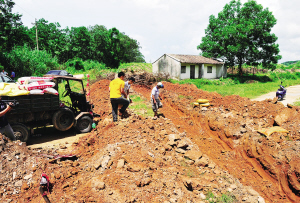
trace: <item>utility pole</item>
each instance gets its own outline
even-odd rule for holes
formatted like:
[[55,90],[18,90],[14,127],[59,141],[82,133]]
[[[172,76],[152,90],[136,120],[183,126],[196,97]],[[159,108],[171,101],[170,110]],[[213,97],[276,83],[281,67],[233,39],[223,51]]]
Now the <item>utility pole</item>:
[[31,23],[34,25],[35,25],[36,29],[36,40],[37,46],[37,50],[39,50],[38,45],[38,35],[37,26],[37,22],[35,18],[35,23]]

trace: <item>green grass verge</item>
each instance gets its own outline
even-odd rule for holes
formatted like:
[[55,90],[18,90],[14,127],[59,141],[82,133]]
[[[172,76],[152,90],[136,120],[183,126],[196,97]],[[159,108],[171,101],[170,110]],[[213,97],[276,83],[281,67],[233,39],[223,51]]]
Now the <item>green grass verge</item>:
[[109,74],[110,73],[117,73],[122,71],[126,72],[129,71],[133,72],[142,70],[143,71],[152,72],[152,64],[150,63],[125,63],[120,65],[118,69],[111,69],[105,66],[104,64],[87,61],[83,62],[83,69],[81,70],[76,70],[75,67],[67,67],[66,70],[70,73],[74,75],[80,74],[84,74],[84,79],[86,80],[87,79],[86,75],[89,74],[90,76],[90,81],[96,81],[97,77]]
[[279,78],[285,78],[282,79],[284,87],[300,84],[300,73],[296,73],[292,74],[289,73],[285,74],[281,74],[283,73],[277,74],[272,73],[268,75],[267,74],[263,75],[263,74],[253,76],[245,75],[244,77],[240,78],[234,75],[230,75],[226,78],[214,79],[216,80],[208,79],[189,79],[177,81],[178,80],[171,80],[172,83],[185,84],[194,84],[200,89],[210,92],[217,92],[223,96],[234,95],[238,95],[242,97],[247,97],[252,99],[264,94],[275,91],[279,88],[280,82]]
[[132,98],[133,103],[129,105],[129,109],[133,109],[136,114],[141,115],[145,117],[152,116],[154,115],[152,108],[151,103],[145,99],[140,97],[141,96],[135,95],[130,95],[131,100]]
[[295,106],[300,106],[300,97],[299,100],[293,103],[292,105]]

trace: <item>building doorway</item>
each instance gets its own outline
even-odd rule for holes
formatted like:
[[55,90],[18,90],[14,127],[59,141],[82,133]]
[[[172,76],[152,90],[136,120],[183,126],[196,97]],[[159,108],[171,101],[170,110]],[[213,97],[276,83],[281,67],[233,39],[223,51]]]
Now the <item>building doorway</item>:
[[190,65],[190,79],[195,79],[195,65]]

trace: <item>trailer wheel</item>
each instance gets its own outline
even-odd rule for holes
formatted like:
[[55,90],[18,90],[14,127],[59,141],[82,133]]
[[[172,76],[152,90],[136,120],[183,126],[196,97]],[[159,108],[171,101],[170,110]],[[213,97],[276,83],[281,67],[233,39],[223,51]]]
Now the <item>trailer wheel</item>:
[[11,126],[13,130],[15,136],[17,140],[19,140],[23,142],[27,142],[29,139],[30,135],[27,127],[23,124],[19,123],[14,123],[16,124],[12,124]]
[[61,109],[54,113],[52,120],[52,122],[54,126],[57,130],[64,131],[65,131],[71,128],[73,125],[75,121],[75,117],[73,111],[67,108],[63,108],[65,109]]
[[78,132],[82,133],[86,133],[91,131],[92,127],[93,119],[89,116],[84,116],[80,117],[77,121],[77,123],[75,127]]

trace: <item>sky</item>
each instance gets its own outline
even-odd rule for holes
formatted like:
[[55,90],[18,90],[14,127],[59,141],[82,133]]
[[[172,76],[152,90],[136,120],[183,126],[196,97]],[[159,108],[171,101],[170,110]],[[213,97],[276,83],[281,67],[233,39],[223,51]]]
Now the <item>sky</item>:
[[[22,14],[22,21],[25,26],[32,27],[35,20],[43,18],[50,23],[58,22],[61,26],[61,28],[86,26],[103,25],[108,29],[115,27],[121,32],[138,41],[141,47],[140,51],[144,56],[147,63],[152,63],[164,54],[178,54],[197,55],[201,52],[197,48],[205,34],[205,30],[208,26],[210,14],[216,16],[230,0],[142,0],[34,0],[12,0],[16,3],[12,12]],[[277,24],[273,28],[271,32],[275,34],[278,38],[277,43],[279,44],[280,54],[282,58],[279,63],[287,61],[300,60],[300,18],[299,16],[300,0],[256,0],[264,8],[268,8],[273,14],[277,20]],[[248,0],[241,0],[242,4]]]

